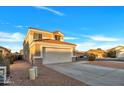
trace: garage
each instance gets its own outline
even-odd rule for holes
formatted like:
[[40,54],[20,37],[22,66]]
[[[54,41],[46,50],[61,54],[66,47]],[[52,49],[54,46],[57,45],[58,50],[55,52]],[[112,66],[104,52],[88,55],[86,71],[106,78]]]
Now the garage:
[[47,64],[58,63],[71,62],[72,60],[72,55],[71,48],[43,48],[43,64]]
[[123,52],[119,52],[117,55],[118,58],[124,58],[124,53]]

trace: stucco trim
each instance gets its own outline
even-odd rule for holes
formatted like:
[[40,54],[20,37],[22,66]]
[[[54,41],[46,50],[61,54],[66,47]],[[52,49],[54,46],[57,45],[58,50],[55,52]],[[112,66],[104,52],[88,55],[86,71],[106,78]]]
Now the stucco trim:
[[33,56],[33,58],[44,58],[41,56]]

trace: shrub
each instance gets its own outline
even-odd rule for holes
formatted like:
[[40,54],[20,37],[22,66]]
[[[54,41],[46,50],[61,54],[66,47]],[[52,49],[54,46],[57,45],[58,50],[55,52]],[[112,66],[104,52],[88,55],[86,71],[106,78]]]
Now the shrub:
[[4,65],[4,60],[2,56],[0,56],[0,65]]
[[88,57],[88,61],[95,61],[96,57],[94,54],[89,54]]
[[8,54],[7,56],[3,57],[4,56],[0,56],[0,65],[2,66],[6,66],[7,70],[7,75],[11,74],[10,73],[10,58]]
[[6,55],[4,59],[4,63],[7,68],[7,75],[11,74],[10,73],[10,55]]
[[12,55],[10,55],[9,59],[10,57],[10,64],[13,64],[14,62],[14,56]]
[[107,57],[114,58],[116,58],[116,51],[111,51],[107,52]]

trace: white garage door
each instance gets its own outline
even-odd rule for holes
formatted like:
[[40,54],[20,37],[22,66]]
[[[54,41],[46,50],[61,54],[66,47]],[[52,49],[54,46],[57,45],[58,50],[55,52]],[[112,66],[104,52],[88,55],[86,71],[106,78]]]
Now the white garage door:
[[67,48],[69,49],[54,48],[44,48],[43,51],[43,64],[48,64],[57,63],[70,62],[72,61],[72,54],[71,49]]
[[117,57],[120,58],[124,58],[124,53],[118,53]]

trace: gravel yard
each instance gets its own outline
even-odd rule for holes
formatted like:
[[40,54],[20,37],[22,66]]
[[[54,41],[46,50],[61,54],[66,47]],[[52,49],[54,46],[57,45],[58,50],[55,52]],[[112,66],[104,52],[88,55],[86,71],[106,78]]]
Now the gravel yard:
[[43,65],[39,64],[37,64],[38,68],[38,72],[39,76],[36,80],[29,80],[28,73],[28,69],[32,67],[31,66],[28,62],[20,61],[15,62],[12,66],[11,64],[11,77],[12,75],[10,82],[10,84],[8,85],[13,86],[84,86],[88,85],[82,82],[72,78],[68,76],[62,74]]
[[101,66],[109,67],[114,68],[124,69],[124,62],[112,61],[95,61],[91,62],[89,60],[86,64],[96,65]]

